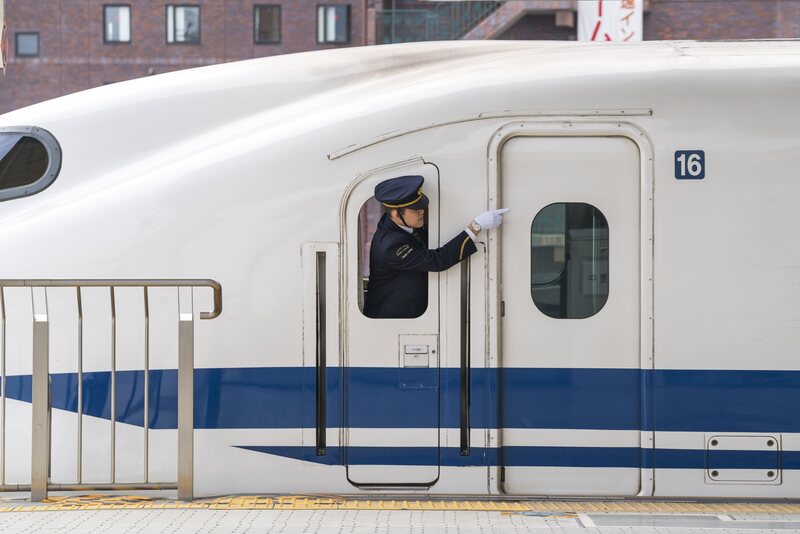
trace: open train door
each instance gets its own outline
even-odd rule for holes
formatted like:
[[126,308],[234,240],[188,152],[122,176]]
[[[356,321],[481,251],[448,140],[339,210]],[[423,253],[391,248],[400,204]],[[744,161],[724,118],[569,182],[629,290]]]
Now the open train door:
[[361,313],[366,294],[371,239],[383,210],[373,197],[375,185],[386,179],[406,175],[421,175],[425,178],[424,192],[430,199],[428,218],[429,248],[439,247],[439,215],[438,171],[434,165],[426,164],[420,159],[366,174],[354,185],[347,198],[345,210],[345,295],[346,317],[343,325],[345,413],[346,441],[345,458],[348,480],[356,486],[381,486],[427,487],[435,483],[439,475],[439,273],[429,273],[427,309],[420,317],[411,318],[371,319]]
[[650,249],[642,221],[643,157],[636,132],[632,133],[613,125],[589,124],[582,133],[578,124],[555,129],[552,124],[520,124],[504,128],[495,145],[497,159],[495,182],[500,194],[499,204],[510,209],[500,233],[498,270],[499,340],[499,481],[500,491],[510,494],[635,496],[641,492],[648,495],[651,478],[644,468],[648,437],[644,430],[642,367],[648,365],[650,329],[641,312],[647,305],[648,282],[642,282],[642,251]]

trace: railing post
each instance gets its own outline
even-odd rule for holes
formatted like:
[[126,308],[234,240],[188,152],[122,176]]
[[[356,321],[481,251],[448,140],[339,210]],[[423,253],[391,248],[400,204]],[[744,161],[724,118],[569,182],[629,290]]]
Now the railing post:
[[48,320],[45,289],[32,289],[33,314],[32,388],[32,438],[31,461],[31,502],[41,502],[47,498],[50,454],[49,344],[49,324]]
[[[222,314],[222,287],[217,281],[210,279],[0,279],[0,425],[6,427],[7,343],[7,321],[4,289],[30,287],[32,304],[31,403],[32,407],[31,484],[6,484],[5,454],[6,428],[0,428],[0,491],[25,491],[30,489],[32,501],[44,501],[48,495],[48,488],[71,491],[84,491],[88,489],[178,489],[179,499],[191,500],[193,496],[194,368],[194,326],[196,320],[213,320]],[[88,287],[105,287],[111,290],[112,342],[112,375],[116,375],[116,316],[114,290],[118,287],[136,287],[144,289],[145,315],[145,474],[143,484],[117,484],[112,463],[112,482],[107,484],[84,484],[82,479],[83,447],[84,441],[82,422],[84,394],[83,388],[84,320],[81,289]],[[148,483],[149,414],[150,328],[149,304],[147,290],[151,287],[164,287],[175,288],[179,291],[178,424],[178,483]],[[50,479],[51,466],[52,414],[51,385],[49,371],[49,325],[47,289],[52,287],[72,288],[76,290],[78,343],[78,394],[77,484],[51,484]],[[193,302],[193,290],[196,286],[213,289],[213,309],[195,313]],[[112,426],[116,420],[116,376],[112,376]],[[112,447],[112,458],[115,458],[116,447]]]
[[0,424],[2,424],[2,428],[0,428],[0,486],[4,486],[6,482],[6,467],[5,458],[6,430],[7,426],[6,419],[6,392],[7,388],[6,371],[6,315],[5,308],[4,287],[0,285],[0,335],[2,338],[0,341],[0,372],[2,375],[0,378]]
[[112,284],[109,288],[110,292],[111,334],[111,351],[110,374],[110,399],[111,434],[110,455],[110,474],[111,484],[116,483],[116,399],[117,401],[116,374],[117,332],[116,315],[116,305],[115,288]]
[[[178,500],[193,500],[193,383],[194,361],[194,319],[191,288],[179,288],[178,376]],[[184,298],[188,290],[188,304]]]
[[145,335],[144,348],[145,352],[144,373],[144,402],[143,406],[144,416],[143,420],[144,428],[144,480],[146,484],[149,480],[149,434],[150,430],[149,426],[150,422],[149,399],[149,384],[150,362],[150,313],[148,288],[145,284],[143,288],[143,296],[145,328]]

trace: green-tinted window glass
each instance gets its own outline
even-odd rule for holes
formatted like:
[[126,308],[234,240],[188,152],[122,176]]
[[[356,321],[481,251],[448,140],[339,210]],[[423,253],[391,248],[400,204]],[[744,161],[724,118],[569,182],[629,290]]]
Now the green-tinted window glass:
[[531,227],[531,292],[534,303],[541,312],[553,318],[578,319],[590,317],[600,311],[608,298],[609,286],[608,256],[609,246],[609,231],[605,216],[596,207],[583,203],[555,203],[545,207],[534,217]]

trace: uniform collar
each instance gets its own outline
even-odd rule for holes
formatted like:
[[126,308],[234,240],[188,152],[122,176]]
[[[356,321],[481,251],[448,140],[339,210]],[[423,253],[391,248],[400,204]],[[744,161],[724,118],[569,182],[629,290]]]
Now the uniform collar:
[[395,223],[397,222],[392,221],[395,225],[409,234],[413,234],[414,230],[415,229],[399,224]]
[[385,213],[379,222],[379,225],[388,230],[395,231],[401,231],[409,234],[414,235],[413,229],[396,223],[392,220],[388,213]]

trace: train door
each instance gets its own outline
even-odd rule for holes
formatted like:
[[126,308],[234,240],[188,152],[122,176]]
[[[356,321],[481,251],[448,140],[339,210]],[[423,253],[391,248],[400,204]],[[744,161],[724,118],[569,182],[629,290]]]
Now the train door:
[[626,137],[562,137],[530,136],[512,137],[500,146],[498,174],[502,206],[510,208],[501,232],[500,253],[500,449],[499,454],[501,491],[511,494],[585,495],[637,495],[640,490],[641,460],[640,437],[640,155],[638,145]]
[[405,175],[421,175],[425,177],[424,192],[430,199],[427,224],[429,247],[437,247],[439,240],[438,172],[435,166],[417,160],[371,174],[359,182],[349,194],[346,207],[346,283],[345,287],[346,319],[344,326],[345,366],[344,370],[346,443],[345,458],[348,480],[358,486],[429,486],[439,478],[439,278],[437,273],[428,274],[427,308],[421,316],[412,318],[372,319],[362,313],[364,300],[368,291],[369,251],[372,237],[383,210],[373,197],[375,185],[385,179]]

